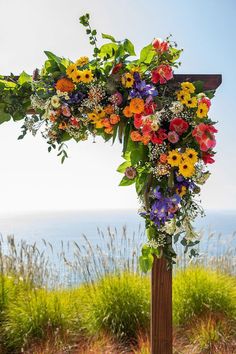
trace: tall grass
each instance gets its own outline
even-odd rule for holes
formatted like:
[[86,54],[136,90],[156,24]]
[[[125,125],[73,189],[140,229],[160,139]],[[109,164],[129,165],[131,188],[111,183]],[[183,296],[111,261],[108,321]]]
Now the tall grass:
[[[95,337],[98,344],[104,337],[111,338],[111,347],[117,347],[117,340],[122,343],[136,343],[139,333],[148,333],[150,316],[150,278],[141,274],[138,265],[138,261],[140,246],[146,237],[140,227],[138,234],[129,235],[125,227],[120,236],[117,230],[109,229],[104,233],[98,229],[101,241],[99,245],[93,245],[84,234],[82,243],[61,244],[61,250],[57,255],[52,245],[44,241],[44,248],[39,250],[36,244],[30,245],[22,241],[17,243],[13,236],[0,240],[0,353],[21,353],[36,344],[46,342],[55,347],[58,352],[65,346],[73,346],[75,353],[79,346],[82,354],[86,352],[85,344]],[[236,307],[236,251],[233,247],[233,241],[224,246],[224,253],[220,253],[222,236],[210,234],[203,250],[199,249],[200,257],[189,263],[186,255],[179,250],[179,256],[174,274],[173,287],[174,322],[176,326],[184,326],[188,323],[196,323],[197,332],[193,329],[189,335],[191,343],[200,343],[200,351],[221,340],[225,330],[220,330],[218,318],[225,318],[226,323],[225,327],[235,335]],[[139,352],[148,353],[148,343]],[[202,314],[210,314],[206,319],[201,320]],[[214,253],[210,251],[211,244],[215,245]]]

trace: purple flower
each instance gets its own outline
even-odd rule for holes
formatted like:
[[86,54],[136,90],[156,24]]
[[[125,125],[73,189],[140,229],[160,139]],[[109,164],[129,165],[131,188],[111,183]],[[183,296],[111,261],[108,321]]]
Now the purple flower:
[[68,103],[69,105],[78,104],[85,98],[85,94],[79,91],[75,92],[77,93],[73,93],[70,95],[70,99],[69,100],[65,100],[65,103]]
[[142,98],[146,98],[149,96],[153,97],[158,95],[158,93],[154,86],[150,84],[147,84],[145,80],[141,80],[139,73],[135,72],[134,74],[134,78],[135,82],[134,83],[133,88],[130,92],[130,97],[133,98],[137,98],[135,97]]

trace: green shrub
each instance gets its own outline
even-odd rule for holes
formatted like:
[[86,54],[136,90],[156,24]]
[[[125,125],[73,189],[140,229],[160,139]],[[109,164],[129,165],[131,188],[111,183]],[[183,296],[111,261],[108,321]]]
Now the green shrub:
[[69,292],[51,292],[43,289],[33,290],[25,289],[25,291],[18,292],[17,297],[9,305],[6,312],[5,320],[2,326],[3,330],[4,341],[5,347],[9,348],[18,349],[23,348],[32,342],[39,340],[44,340],[51,337],[60,339],[66,332],[71,330],[74,325],[73,321],[74,317],[72,303]]
[[124,340],[129,339],[136,339],[139,331],[146,330],[149,328],[150,314],[150,286],[148,278],[132,274],[125,273],[121,275],[108,276],[98,282],[94,288],[90,289],[89,300],[89,305],[87,302],[85,325],[90,332],[95,333],[101,331]]
[[199,315],[207,311],[210,312],[219,312],[225,314],[231,318],[236,315],[236,281],[234,277],[218,273],[209,269],[197,267],[192,267],[183,271],[179,271],[174,278],[173,285],[173,308],[174,322],[176,325],[183,324],[189,319],[196,315]]

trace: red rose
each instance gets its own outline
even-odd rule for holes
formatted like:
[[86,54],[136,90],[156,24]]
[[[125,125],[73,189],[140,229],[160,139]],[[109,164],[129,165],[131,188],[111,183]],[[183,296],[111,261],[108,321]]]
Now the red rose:
[[165,83],[169,80],[173,78],[173,73],[172,68],[168,65],[162,64],[157,67],[157,68],[152,71],[152,82],[156,84],[159,82],[161,83],[159,84],[163,84]]
[[174,118],[170,123],[170,127],[169,127],[171,131],[175,131],[178,135],[182,135],[184,133],[188,130],[189,125],[184,119],[180,118]]

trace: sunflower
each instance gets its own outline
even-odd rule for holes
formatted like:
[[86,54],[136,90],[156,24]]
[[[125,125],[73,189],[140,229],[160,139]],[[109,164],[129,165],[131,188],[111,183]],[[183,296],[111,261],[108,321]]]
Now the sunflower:
[[185,105],[189,108],[193,108],[197,107],[197,98],[195,97],[189,97],[191,98],[185,101]]
[[203,118],[207,117],[208,111],[208,107],[206,103],[200,102],[198,106],[198,108],[196,112],[198,118]]
[[99,107],[101,106],[97,107],[94,113],[96,113],[99,118],[104,118],[106,114],[105,110],[101,107]]
[[93,75],[91,70],[85,69],[87,70],[83,70],[82,72],[82,76],[81,81],[84,83],[91,83],[89,82],[93,81]]
[[186,104],[187,101],[191,99],[191,96],[189,92],[185,90],[181,90],[177,92],[177,96],[178,102],[179,100],[182,104]]
[[72,78],[73,82],[77,83],[81,82],[83,76],[83,72],[80,70],[76,70],[73,75]]
[[195,170],[194,166],[191,161],[187,161],[186,160],[182,161],[179,165],[179,172],[182,176],[187,178],[192,176],[195,172]]
[[103,124],[101,120],[97,120],[99,121],[94,122],[96,129],[100,129],[103,128]]
[[191,161],[192,164],[195,164],[198,160],[198,152],[196,150],[189,148],[187,148],[185,152],[185,153],[182,154],[182,156],[183,160],[187,160]]
[[130,103],[130,110],[132,113],[136,113],[138,114],[143,112],[144,110],[144,102],[142,98],[133,98]]
[[181,161],[181,154],[177,151],[179,150],[173,150],[168,153],[167,160],[168,164],[172,166],[172,167],[179,166],[179,165]]
[[58,127],[59,129],[64,130],[67,128],[67,125],[64,121],[60,123]]
[[75,62],[76,66],[82,67],[87,64],[88,64],[89,60],[90,59],[86,56],[83,56],[81,57]]
[[121,81],[123,86],[127,88],[129,88],[133,86],[134,80],[133,75],[131,73],[127,73],[123,75]]
[[69,78],[73,79],[75,72],[76,74],[77,68],[76,64],[73,63],[69,65],[66,70],[66,73]]
[[182,82],[181,85],[181,89],[188,92],[189,93],[194,93],[195,91],[195,87],[192,83],[188,82]]

